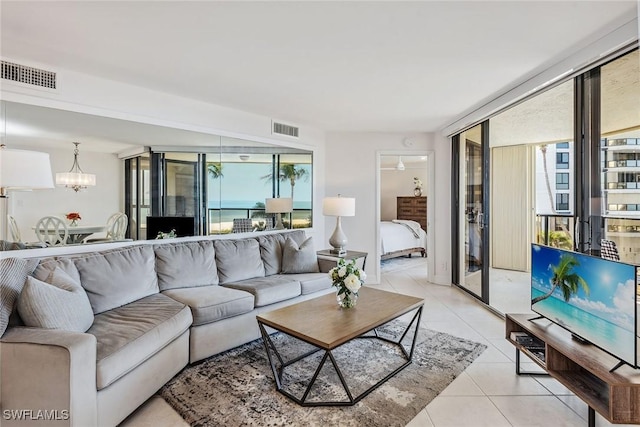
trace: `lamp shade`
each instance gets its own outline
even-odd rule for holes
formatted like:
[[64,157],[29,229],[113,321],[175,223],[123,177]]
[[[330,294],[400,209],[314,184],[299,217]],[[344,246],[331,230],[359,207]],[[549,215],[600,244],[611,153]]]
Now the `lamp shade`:
[[355,216],[355,198],[341,197],[327,197],[323,199],[323,215],[328,216],[346,217],[347,216]]
[[293,208],[292,204],[293,204],[292,198],[266,198],[265,201],[265,213],[285,213],[292,212]]
[[21,190],[44,189],[54,188],[50,163],[49,154],[41,152],[22,150],[8,149],[4,148],[0,150],[0,188],[15,190]]
[[80,172],[65,172],[61,173],[56,173],[56,184],[63,186],[73,187],[74,186],[84,187],[96,185],[96,176],[93,174],[88,174]]

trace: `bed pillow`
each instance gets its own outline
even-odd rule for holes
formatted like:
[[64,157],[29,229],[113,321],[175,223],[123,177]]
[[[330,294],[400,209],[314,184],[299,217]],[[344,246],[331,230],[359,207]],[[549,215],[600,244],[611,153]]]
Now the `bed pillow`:
[[299,245],[292,238],[288,237],[285,241],[283,249],[282,272],[291,274],[296,273],[315,273],[319,272],[317,256],[314,246],[312,237],[307,238],[303,243]]
[[78,332],[84,332],[90,328],[94,320],[94,316],[89,299],[84,289],[58,266],[52,273],[46,282],[37,279],[31,276],[27,277],[24,287],[18,299],[18,311],[26,326],[50,329],[57,329]]

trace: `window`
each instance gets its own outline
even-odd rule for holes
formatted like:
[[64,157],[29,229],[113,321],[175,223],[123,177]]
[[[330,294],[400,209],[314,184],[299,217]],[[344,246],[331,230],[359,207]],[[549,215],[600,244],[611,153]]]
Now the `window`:
[[569,209],[569,194],[567,193],[560,193],[556,194],[556,210],[559,211],[568,211]]
[[569,173],[556,173],[556,189],[569,189]]
[[559,152],[561,153],[556,153],[556,168],[559,169],[569,169],[569,153],[567,152]]
[[569,149],[569,142],[563,142],[561,143],[557,143],[556,146],[557,149]]

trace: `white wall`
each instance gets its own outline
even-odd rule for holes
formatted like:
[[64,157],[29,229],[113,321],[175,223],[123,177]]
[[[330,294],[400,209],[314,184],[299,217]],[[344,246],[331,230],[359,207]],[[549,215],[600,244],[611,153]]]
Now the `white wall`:
[[[27,192],[11,191],[9,197],[9,214],[15,217],[23,241],[33,242],[38,241],[32,228],[40,217],[49,215],[62,216],[69,212],[79,212],[82,218],[81,223],[85,225],[97,225],[106,224],[107,218],[113,213],[124,209],[123,198],[123,161],[118,159],[115,154],[108,154],[82,151],[81,146],[79,162],[84,172],[96,174],[96,186],[78,192],[62,187],[57,187],[53,189]],[[73,164],[73,145],[69,142],[69,150],[47,150],[25,146],[20,149],[31,149],[49,153],[54,182],[56,172],[68,172]]]
[[[325,136],[323,131],[303,123],[289,123],[301,127],[299,140],[271,134],[271,118],[122,83],[32,61],[19,58],[2,58],[56,71],[59,79],[59,90],[53,91],[34,89],[24,85],[4,81],[0,89],[0,98],[4,100],[108,117],[226,136],[234,137],[312,150],[314,154],[314,172],[313,193],[314,201],[313,228],[306,233],[319,241],[324,235],[324,218],[321,211],[322,200],[325,194],[324,175],[325,156],[324,152]],[[123,201],[122,184],[116,188],[106,186],[97,191],[78,196],[101,202],[116,196],[119,204]],[[123,172],[113,174],[115,170],[105,162],[104,178],[98,177],[98,188],[110,180],[121,180]],[[96,171],[98,167],[93,165],[88,153],[82,153],[81,166],[88,171]],[[65,197],[62,203],[46,210],[66,211],[70,203],[64,203]],[[103,208],[103,215],[107,217],[112,210],[111,202]],[[63,162],[59,165],[54,165],[54,173],[60,167],[67,170],[72,166]],[[72,155],[67,152],[66,162],[72,162]],[[26,208],[28,199],[23,199],[22,203]],[[31,207],[35,204],[32,199],[28,203]],[[32,218],[25,218],[24,223],[30,222]],[[145,141],[145,145],[150,145],[153,141]],[[104,192],[112,192],[106,198]],[[287,122],[286,117],[277,119]],[[87,215],[95,216],[90,210]],[[16,202],[16,209],[22,208]],[[95,221],[99,220],[97,211]],[[100,165],[102,161],[95,160]]]
[[[343,218],[342,226],[349,239],[348,248],[369,252],[366,271],[369,276],[367,281],[371,283],[379,283],[379,278],[375,276],[376,266],[380,256],[380,249],[377,244],[376,201],[376,158],[378,151],[391,151],[405,155],[417,154],[429,151],[434,151],[436,167],[435,174],[436,178],[434,208],[430,221],[435,221],[435,248],[429,256],[434,257],[435,265],[434,279],[437,283],[450,284],[450,189],[450,158],[451,152],[449,140],[438,135],[430,134],[422,134],[410,135],[415,145],[410,149],[405,148],[402,143],[409,135],[403,134],[369,133],[328,133],[326,140],[326,156],[332,160],[326,163],[325,173],[326,195],[340,194],[356,198],[356,217]],[[326,217],[325,222],[325,235],[324,242],[327,243],[335,223],[334,218]]]
[[[397,196],[414,196],[414,177],[418,177],[423,182],[423,194],[425,197],[428,186],[426,167],[421,169],[405,169],[404,171],[392,170],[381,170],[380,177],[380,189],[381,193],[380,214],[381,221],[390,221],[397,218]],[[408,165],[408,160],[405,155],[403,162]],[[397,156],[392,157],[397,158]]]

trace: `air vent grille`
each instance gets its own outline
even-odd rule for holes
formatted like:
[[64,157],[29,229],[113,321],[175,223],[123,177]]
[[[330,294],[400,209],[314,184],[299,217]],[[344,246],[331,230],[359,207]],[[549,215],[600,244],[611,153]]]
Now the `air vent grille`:
[[273,122],[273,131],[272,129],[273,134],[285,135],[288,136],[298,138],[299,136],[299,128],[294,126],[283,124],[284,123]]
[[27,84],[52,89],[56,89],[56,73],[32,67],[22,65],[2,60],[1,63],[1,78],[8,80]]

